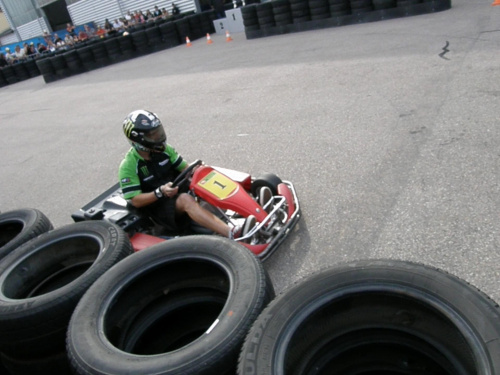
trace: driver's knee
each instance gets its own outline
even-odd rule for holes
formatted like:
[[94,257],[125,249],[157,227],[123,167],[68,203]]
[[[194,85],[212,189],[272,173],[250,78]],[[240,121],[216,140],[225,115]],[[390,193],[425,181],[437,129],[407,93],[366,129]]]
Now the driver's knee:
[[178,211],[185,212],[189,212],[192,207],[198,203],[195,201],[194,197],[186,193],[182,193],[177,197],[176,202],[176,207]]

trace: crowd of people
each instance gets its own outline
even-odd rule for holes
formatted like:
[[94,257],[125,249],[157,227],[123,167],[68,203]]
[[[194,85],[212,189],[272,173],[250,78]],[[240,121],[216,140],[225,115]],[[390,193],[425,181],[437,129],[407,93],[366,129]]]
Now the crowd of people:
[[170,12],[165,8],[154,7],[153,11],[149,10],[145,11],[138,10],[134,12],[128,11],[124,17],[116,19],[112,22],[106,19],[103,25],[97,25],[95,29],[86,24],[77,34],[75,26],[69,23],[66,26],[66,32],[63,39],[56,33],[53,34],[44,29],[43,36],[44,43],[40,42],[35,46],[33,42],[29,43],[23,43],[22,49],[18,44],[12,52],[8,46],[5,50],[5,53],[0,53],[0,69],[6,66],[21,62],[36,55],[70,48],[78,44],[94,38],[101,38],[118,33],[123,33],[129,28],[143,23],[150,22],[163,18],[167,19],[180,13],[179,8],[172,2],[172,7]]

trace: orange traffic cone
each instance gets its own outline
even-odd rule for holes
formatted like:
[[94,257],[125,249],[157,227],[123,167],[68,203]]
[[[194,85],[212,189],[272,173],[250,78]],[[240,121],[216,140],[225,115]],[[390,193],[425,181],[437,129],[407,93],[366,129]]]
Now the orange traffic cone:
[[188,47],[192,46],[192,44],[189,38],[189,37],[186,36],[186,46]]
[[207,40],[207,44],[212,44],[213,42],[211,39],[210,35],[208,32],[206,35]]
[[500,5],[500,0],[496,0],[490,5],[495,6]]
[[[226,42],[229,42],[233,40],[230,35],[229,31],[227,29],[226,32]],[[500,0],[496,0],[499,1],[500,1]]]

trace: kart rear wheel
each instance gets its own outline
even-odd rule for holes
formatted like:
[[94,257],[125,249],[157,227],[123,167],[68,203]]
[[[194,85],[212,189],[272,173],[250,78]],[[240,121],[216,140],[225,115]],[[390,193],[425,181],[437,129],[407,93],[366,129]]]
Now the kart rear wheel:
[[500,373],[500,313],[498,305],[487,296],[466,282],[437,269],[409,262],[386,260],[369,260],[354,262],[324,270],[296,284],[280,295],[261,313],[247,337],[240,356],[238,375],[326,374],[365,374],[488,375]]
[[278,185],[282,183],[282,181],[277,175],[269,173],[265,173],[258,177],[253,180],[251,187],[251,192],[254,197],[258,197],[260,188],[265,186],[271,189],[273,195],[277,195],[278,191]]
[[261,263],[244,247],[225,238],[199,235],[173,239],[151,247],[146,251],[135,253],[110,270],[94,284],[84,296],[75,310],[68,329],[67,347],[70,360],[77,374],[123,374],[127,373],[164,375],[179,374],[188,375],[235,374],[239,351],[250,326],[265,306],[274,296],[274,289]]
[[40,211],[36,209],[30,209],[26,208],[5,212],[0,214],[0,260],[18,247],[41,234],[53,229],[52,225],[48,218]]

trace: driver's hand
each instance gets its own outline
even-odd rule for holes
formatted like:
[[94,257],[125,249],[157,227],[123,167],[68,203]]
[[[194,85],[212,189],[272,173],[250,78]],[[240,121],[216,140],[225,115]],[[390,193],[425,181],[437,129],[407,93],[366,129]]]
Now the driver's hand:
[[170,182],[166,184],[161,186],[160,188],[164,196],[171,197],[175,196],[178,192],[178,187],[172,187],[172,182]]

